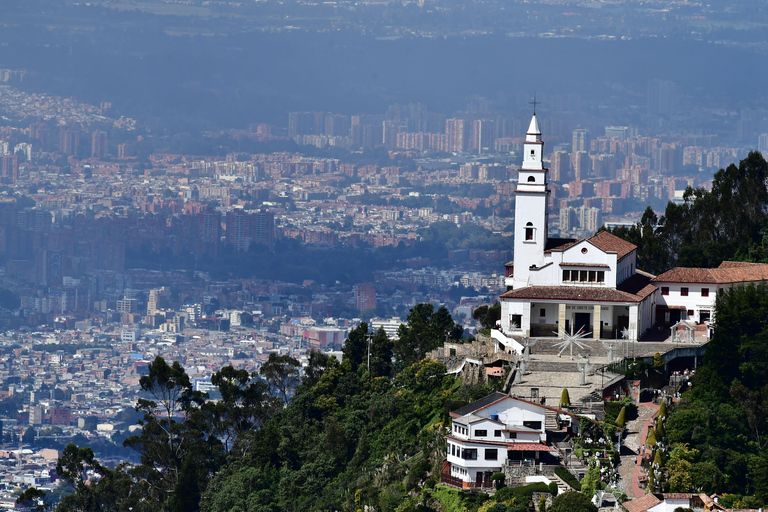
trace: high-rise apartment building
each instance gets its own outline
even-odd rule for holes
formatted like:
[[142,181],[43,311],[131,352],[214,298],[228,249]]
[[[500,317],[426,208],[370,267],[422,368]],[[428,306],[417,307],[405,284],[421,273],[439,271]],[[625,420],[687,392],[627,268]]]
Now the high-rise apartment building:
[[38,406],[29,406],[29,425],[34,426],[38,425],[42,425],[44,420],[44,410],[42,406],[36,405]]
[[572,133],[572,147],[571,149],[572,153],[581,152],[589,152],[590,148],[590,144],[589,131],[585,129],[575,129]]
[[351,125],[351,120],[350,116],[338,114],[330,114],[325,117],[325,135],[332,136],[341,136],[346,137],[350,135]]
[[397,134],[404,133],[407,131],[407,124],[405,121],[391,120],[384,120],[382,123],[382,142],[386,148],[392,148],[397,146]]
[[80,133],[78,130],[62,126],[60,134],[60,152],[65,155],[74,156],[78,154]]
[[4,155],[0,157],[0,181],[4,184],[10,184],[18,182],[18,155]]
[[126,143],[118,145],[118,158],[122,159],[129,158],[133,156],[133,149],[131,145]]
[[160,304],[163,298],[166,298],[170,296],[170,290],[164,287],[156,289],[151,289],[149,293],[147,304],[147,316],[151,316],[156,314],[160,308]]
[[569,180],[570,176],[570,155],[564,151],[556,151],[551,155],[550,172],[550,177],[553,182],[565,182]]
[[274,214],[267,211],[249,212],[245,212],[241,210],[235,210],[227,213],[225,218],[226,240],[236,251],[247,251],[252,243],[265,245],[271,248],[274,242]]
[[605,137],[613,137],[617,138],[622,141],[626,140],[629,134],[630,129],[626,126],[605,126]]
[[761,133],[758,139],[758,149],[762,154],[764,158],[768,158],[768,133]]
[[138,311],[138,300],[134,298],[129,298],[125,297],[122,299],[116,301],[116,311],[121,314],[127,314],[134,313]]
[[357,311],[364,311],[374,309],[376,308],[376,296],[375,289],[372,283],[368,282],[355,285],[354,290],[354,297]]
[[588,178],[590,173],[591,164],[591,160],[587,151],[578,151],[571,154],[571,167],[573,171],[574,180],[579,181]]
[[91,157],[101,159],[106,157],[107,151],[107,136],[106,132],[99,130],[94,130],[91,135]]
[[446,133],[448,140],[448,151],[453,152],[462,152],[467,151],[469,147],[471,122],[470,120],[464,119],[453,118],[446,120]]
[[494,121],[485,119],[486,120],[475,120],[473,128],[473,147],[479,155],[494,151],[495,133],[495,125]]

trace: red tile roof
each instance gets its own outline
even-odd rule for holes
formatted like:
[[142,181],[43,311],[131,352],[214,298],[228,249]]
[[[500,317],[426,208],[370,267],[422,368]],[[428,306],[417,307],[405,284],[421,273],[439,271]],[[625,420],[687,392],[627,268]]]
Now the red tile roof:
[[549,253],[552,251],[562,251],[574,245],[580,241],[576,239],[552,238],[548,238],[546,244],[544,253]]
[[509,451],[541,451],[548,452],[555,451],[555,449],[544,444],[531,442],[502,442],[479,439],[464,439],[449,435],[445,438],[458,443],[465,444],[470,443],[475,444],[492,445],[504,447]]
[[637,246],[614,235],[607,231],[600,231],[586,241],[590,242],[590,243],[605,252],[613,252],[617,253],[617,260],[620,260],[637,249]]
[[[524,299],[555,300],[601,302],[640,302],[644,297],[613,288],[585,287],[559,286],[531,286],[506,292],[499,297],[503,299]],[[656,288],[654,286],[651,291]]]
[[720,284],[740,283],[762,281],[768,281],[768,264],[725,261],[718,267],[713,269],[703,268],[676,267],[654,278],[653,282]]
[[626,508],[628,512],[645,512],[649,509],[657,505],[662,502],[658,497],[653,494],[646,494],[645,496],[626,502],[622,504],[624,508]]
[[641,300],[654,292],[659,288],[652,283],[653,275],[637,269],[636,274],[635,274],[624,281],[617,286],[618,290],[635,295]]

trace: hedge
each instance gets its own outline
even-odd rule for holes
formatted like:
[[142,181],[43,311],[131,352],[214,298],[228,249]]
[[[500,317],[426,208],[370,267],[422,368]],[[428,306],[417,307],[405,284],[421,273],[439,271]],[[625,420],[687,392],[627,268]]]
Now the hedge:
[[555,468],[555,474],[559,477],[569,485],[576,491],[581,491],[581,487],[580,483],[573,474],[564,468],[560,466]]

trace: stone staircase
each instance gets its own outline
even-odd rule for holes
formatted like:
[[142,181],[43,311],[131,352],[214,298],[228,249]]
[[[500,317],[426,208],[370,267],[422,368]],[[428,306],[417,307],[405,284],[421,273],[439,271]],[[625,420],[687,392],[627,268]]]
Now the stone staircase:
[[545,429],[548,431],[556,431],[560,430],[557,420],[557,414],[555,411],[547,410],[545,416]]
[[587,472],[588,468],[584,463],[573,454],[568,458],[566,460],[566,450],[572,450],[572,446],[570,442],[556,442],[554,445],[557,450],[557,452],[561,465],[568,470],[578,478]]
[[556,474],[549,478],[556,483],[558,488],[558,495],[567,492],[574,490],[564,481]]
[[554,372],[558,373],[567,372],[579,372],[577,362],[563,361],[562,362],[558,361],[555,362],[551,361],[539,361],[535,360],[528,363],[527,371],[532,372]]

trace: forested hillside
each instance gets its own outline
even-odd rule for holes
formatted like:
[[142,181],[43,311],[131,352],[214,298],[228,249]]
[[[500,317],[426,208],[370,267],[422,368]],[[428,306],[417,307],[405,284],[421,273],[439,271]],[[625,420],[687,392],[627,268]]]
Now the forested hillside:
[[[729,493],[720,500],[724,506],[756,507],[768,504],[768,287],[764,284],[736,287],[718,296],[716,306],[716,327],[700,369],[692,380],[693,386],[673,408],[665,424],[666,434],[662,440],[662,480],[658,488],[670,492],[686,492]],[[759,152],[752,152],[746,159],[716,173],[711,191],[687,189],[683,204],[669,203],[663,216],[658,219],[652,210],[647,209],[640,223],[630,229],[620,228],[612,232],[638,245],[638,267],[657,274],[676,266],[713,267],[726,260],[768,262],[768,166]]]
[[141,434],[125,441],[141,454],[141,465],[107,469],[94,459],[92,450],[69,445],[59,463],[59,474],[76,488],[59,507],[59,511],[134,510],[204,511],[357,510],[369,504],[379,510],[415,510],[422,501],[408,494],[436,484],[444,457],[443,433],[450,411],[490,393],[487,387],[465,387],[459,378],[446,375],[446,367],[423,356],[448,337],[457,338],[462,334],[445,309],[421,303],[412,310],[408,322],[399,329],[401,342],[396,345],[380,330],[371,336],[370,366],[368,362],[368,326],[364,323],[350,334],[341,361],[314,350],[299,383],[298,360],[273,354],[257,376],[227,366],[211,378],[221,392],[222,400],[212,401],[193,389],[181,365],[157,358],[140,382],[146,394],[137,407],[146,413]]
[[669,479],[666,489],[672,492],[700,491],[735,494],[726,498],[728,504],[756,507],[768,504],[768,286],[762,284],[735,288],[717,298],[717,327],[705,355],[703,366],[697,371],[692,388],[672,410],[666,425],[671,458],[666,461]]

